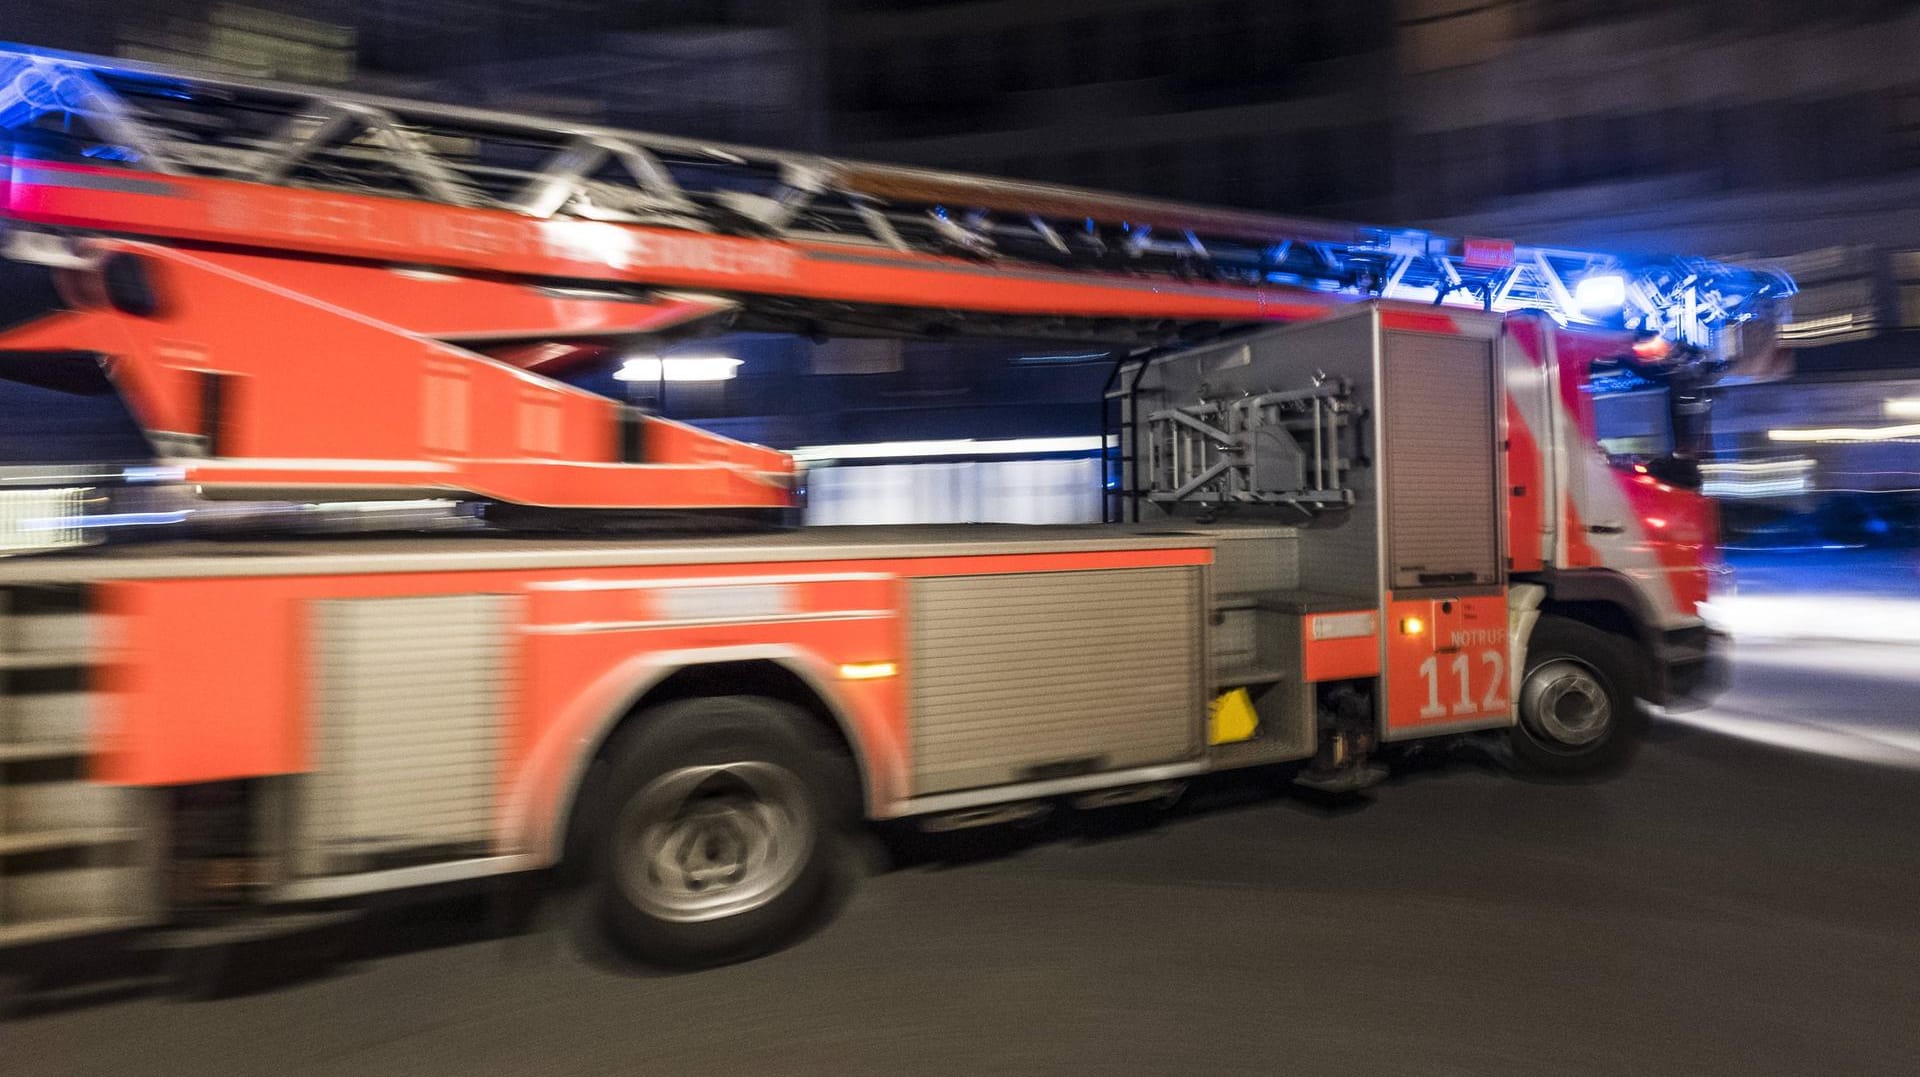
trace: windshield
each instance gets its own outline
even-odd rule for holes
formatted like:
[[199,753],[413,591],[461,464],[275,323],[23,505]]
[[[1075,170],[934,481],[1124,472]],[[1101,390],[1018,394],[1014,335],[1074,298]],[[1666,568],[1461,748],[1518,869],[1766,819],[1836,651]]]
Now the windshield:
[[1634,391],[1611,394],[1596,394],[1593,401],[1597,438],[1601,447],[1609,456],[1642,459],[1664,457],[1674,454],[1675,446],[1670,394],[1666,388],[1647,388]]
[[1688,383],[1677,385],[1667,376],[1608,363],[1596,364],[1586,388],[1592,399],[1596,441],[1609,460],[1617,466],[1633,466],[1673,485],[1694,489],[1699,484],[1697,457],[1707,434],[1708,400]]

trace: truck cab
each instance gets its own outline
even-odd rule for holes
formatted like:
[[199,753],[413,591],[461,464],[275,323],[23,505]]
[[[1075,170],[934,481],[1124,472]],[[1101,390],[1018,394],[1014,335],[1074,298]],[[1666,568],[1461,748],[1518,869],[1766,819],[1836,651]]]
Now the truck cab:
[[1507,458],[1515,579],[1542,589],[1542,613],[1579,619],[1631,643],[1644,657],[1646,671],[1638,689],[1642,697],[1661,706],[1682,707],[1708,702],[1724,682],[1724,645],[1700,615],[1718,566],[1716,509],[1700,490],[1697,453],[1705,434],[1705,385],[1713,373],[1711,362],[1697,353],[1625,333],[1568,330],[1541,316],[1509,318],[1504,362],[1509,398]]

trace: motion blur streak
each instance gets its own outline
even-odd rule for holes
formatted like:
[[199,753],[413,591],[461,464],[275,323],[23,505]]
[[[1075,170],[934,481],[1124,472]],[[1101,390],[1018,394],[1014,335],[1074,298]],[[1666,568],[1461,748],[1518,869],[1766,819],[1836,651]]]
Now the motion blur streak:
[[[1750,642],[1790,640],[1920,645],[1920,599],[1820,594],[1816,595],[1739,595],[1714,600],[1702,613],[1741,640]],[[1841,656],[1852,652],[1842,648],[1833,648]]]
[[[1920,727],[1914,724],[1910,701],[1920,692],[1920,597],[1851,594],[1825,590],[1793,594],[1742,594],[1717,598],[1702,612],[1736,639],[1731,690],[1707,710],[1664,715],[1669,720],[1765,744],[1822,755],[1920,770]],[[1899,581],[1887,578],[1882,585],[1897,587]]]

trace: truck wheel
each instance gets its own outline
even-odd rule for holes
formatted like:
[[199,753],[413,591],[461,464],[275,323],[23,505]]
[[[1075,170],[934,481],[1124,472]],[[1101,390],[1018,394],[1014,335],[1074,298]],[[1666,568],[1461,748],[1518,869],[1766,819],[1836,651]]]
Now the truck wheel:
[[1626,763],[1644,732],[1645,720],[1637,702],[1638,666],[1632,645],[1613,635],[1564,617],[1542,616],[1530,639],[1518,700],[1518,720],[1508,733],[1512,758],[1521,770],[1558,777],[1607,772]]
[[833,754],[808,740],[810,717],[792,706],[754,697],[719,697],[672,702],[641,716],[639,728],[616,747],[595,843],[594,908],[612,943],[636,960],[665,966],[696,967],[742,960],[774,949],[801,934],[825,908],[836,878],[842,835],[851,800],[837,779],[848,780]]

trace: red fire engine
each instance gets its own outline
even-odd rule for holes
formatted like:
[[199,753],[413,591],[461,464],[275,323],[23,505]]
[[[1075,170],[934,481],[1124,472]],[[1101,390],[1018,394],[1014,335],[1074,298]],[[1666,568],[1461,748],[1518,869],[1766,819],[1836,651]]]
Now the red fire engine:
[[[781,943],[823,906],[848,826],[892,818],[948,828],[1171,795],[1185,779],[1224,768],[1283,764],[1320,789],[1354,789],[1378,776],[1383,744],[1474,733],[1534,771],[1586,773],[1620,763],[1641,731],[1636,699],[1673,704],[1707,690],[1713,645],[1700,618],[1715,534],[1686,462],[1703,417],[1702,388],[1791,282],[1698,259],[1626,258],[1316,222],[794,155],[19,50],[0,54],[0,207],[5,227],[0,378],[122,399],[153,450],[141,473],[201,500],[435,498],[487,505],[492,528],[458,535],[165,537],[80,551],[125,491],[81,484],[36,509],[50,548],[0,562],[0,943],[193,922],[204,942],[370,894],[584,863],[601,927],[639,958],[688,964],[739,958]],[[1083,527],[775,528],[799,484],[793,461],[569,386],[555,376],[635,346],[740,329],[825,336],[967,334],[1092,341],[1121,355],[1108,386],[1110,523]]]

